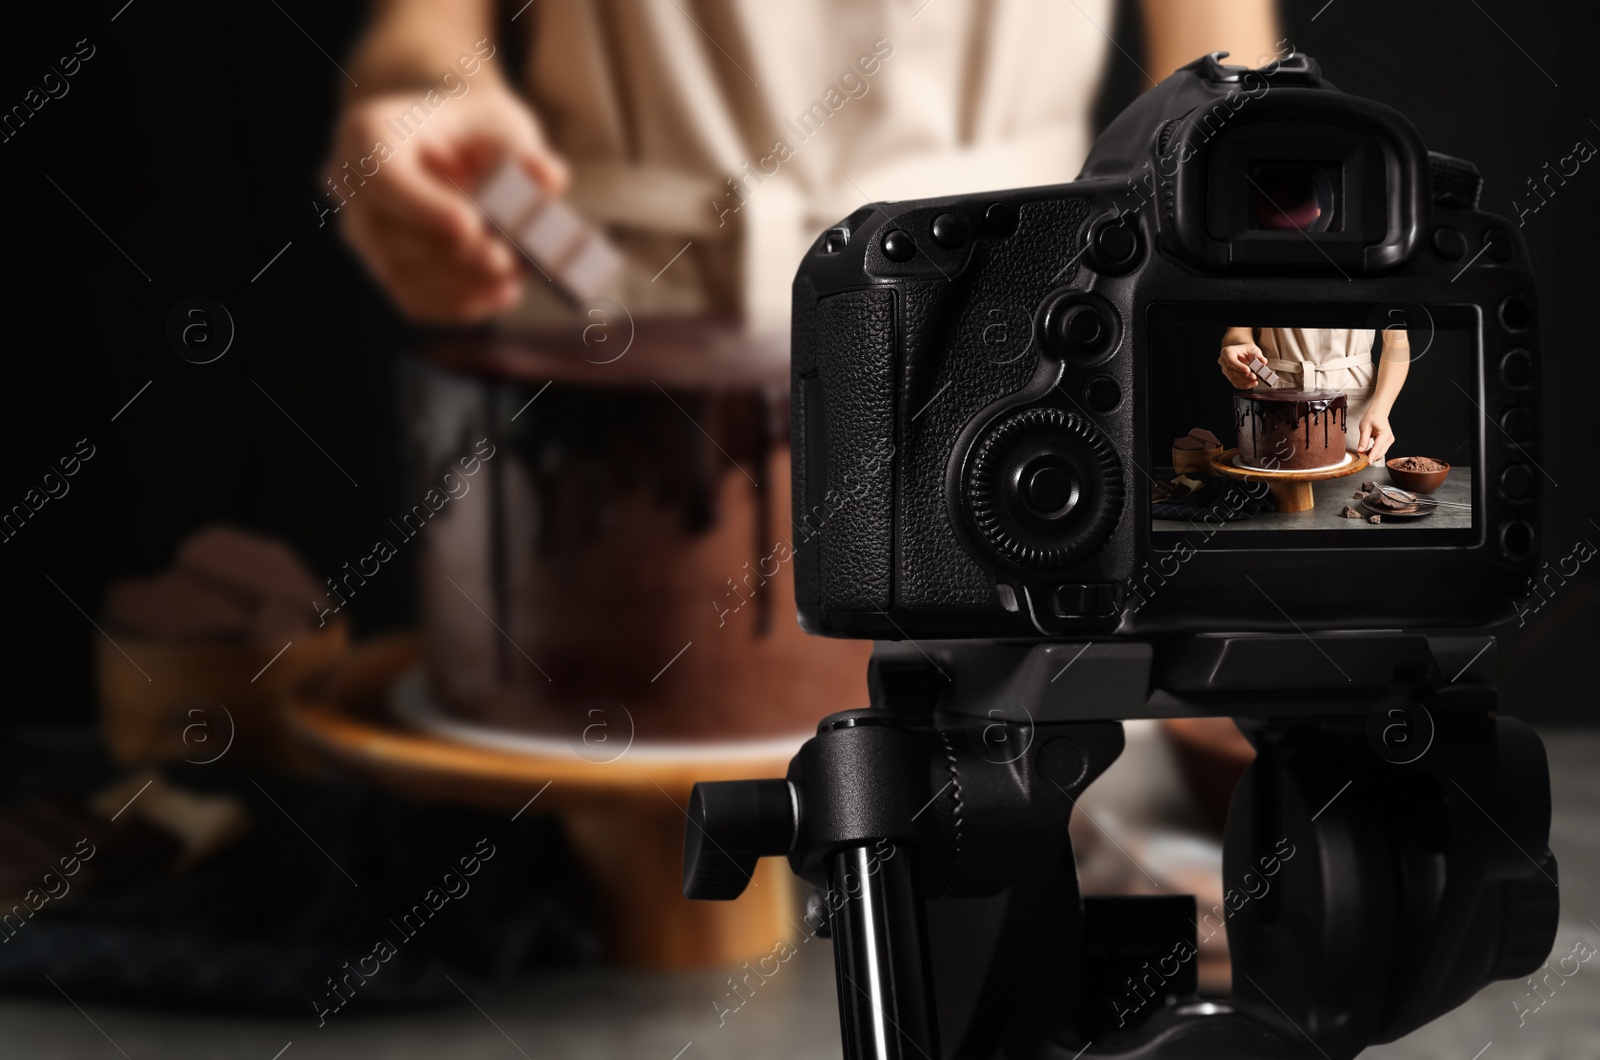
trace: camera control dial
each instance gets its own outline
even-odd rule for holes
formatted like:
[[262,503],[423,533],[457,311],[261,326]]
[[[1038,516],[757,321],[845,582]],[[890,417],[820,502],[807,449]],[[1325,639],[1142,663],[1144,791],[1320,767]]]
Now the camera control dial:
[[1103,545],[1117,524],[1123,504],[1124,486],[1120,458],[1100,430],[1086,416],[1056,408],[1031,408],[1010,415],[989,428],[975,443],[965,482],[966,497],[975,527],[986,545],[1018,566],[1058,570]]

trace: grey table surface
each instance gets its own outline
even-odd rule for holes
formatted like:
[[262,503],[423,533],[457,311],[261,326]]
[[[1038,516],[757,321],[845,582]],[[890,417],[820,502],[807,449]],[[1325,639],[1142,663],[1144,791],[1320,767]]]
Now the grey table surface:
[[[759,1057],[768,1060],[837,1058],[840,1050],[829,942],[818,939],[807,943],[734,1014],[720,1019],[712,1002],[729,1007],[730,969],[668,974],[599,969],[524,977],[452,1009],[369,1017],[333,1017],[321,1029],[309,1014],[304,1018],[266,1019],[88,1004],[80,1008],[60,998],[0,999],[0,1060],[385,1060],[590,1060],[706,1060]],[[1361,1055],[1374,1060],[1592,1060],[1600,1055],[1600,960],[1587,963],[1532,1014],[1520,1018],[1512,1002],[1525,1002],[1529,987],[1523,981],[1495,983],[1462,1007],[1396,1043],[1372,1048]],[[1600,944],[1600,731],[1544,729],[1554,787],[1551,844],[1560,864],[1562,911],[1555,956],[1571,952],[1578,939]]]
[[[1345,518],[1340,513],[1346,505],[1359,509],[1362,505],[1353,497],[1360,484],[1368,481],[1384,485],[1394,485],[1387,470],[1369,468],[1345,477],[1313,482],[1314,507],[1306,512],[1284,513],[1269,510],[1249,519],[1205,524],[1224,532],[1244,532],[1255,530],[1318,529],[1358,532],[1385,531],[1394,529],[1441,530],[1471,528],[1471,513],[1469,509],[1442,506],[1431,515],[1410,519],[1384,517],[1382,524],[1374,525],[1363,519]],[[1472,501],[1472,467],[1454,465],[1442,486],[1430,496],[1437,501],[1469,505]],[[1183,520],[1151,519],[1151,529],[1158,531],[1177,531],[1192,529],[1191,523]]]

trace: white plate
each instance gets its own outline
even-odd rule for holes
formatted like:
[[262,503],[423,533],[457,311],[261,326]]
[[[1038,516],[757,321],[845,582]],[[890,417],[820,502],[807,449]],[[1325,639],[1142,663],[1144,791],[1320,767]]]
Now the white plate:
[[[396,718],[418,730],[477,747],[541,757],[583,758],[561,735],[544,736],[500,729],[454,717],[441,710],[428,686],[423,669],[418,665],[395,682],[390,693],[390,706]],[[791,757],[814,733],[814,729],[788,736],[745,741],[689,742],[631,742],[625,752],[630,759],[663,762],[733,760],[754,757]]]
[[1342,459],[1334,464],[1308,468],[1284,468],[1272,469],[1256,467],[1244,464],[1240,455],[1236,454],[1230,462],[1233,466],[1242,470],[1255,471],[1267,474],[1295,474],[1319,472],[1333,470],[1348,466],[1356,461],[1356,456],[1347,450]]

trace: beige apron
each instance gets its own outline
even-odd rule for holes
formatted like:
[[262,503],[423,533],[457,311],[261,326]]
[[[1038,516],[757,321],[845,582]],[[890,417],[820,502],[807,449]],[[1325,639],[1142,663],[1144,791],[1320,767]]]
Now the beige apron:
[[1283,377],[1283,385],[1308,389],[1339,389],[1346,393],[1348,400],[1346,435],[1348,448],[1356,449],[1359,439],[1359,425],[1370,405],[1376,378],[1376,367],[1372,354],[1376,331],[1369,329],[1331,329],[1259,328],[1258,344],[1271,368]]
[[[618,298],[634,317],[709,313],[740,317],[759,330],[787,330],[791,277],[816,234],[868,202],[1071,181],[1091,143],[1090,109],[1099,88],[1113,0],[850,0],[535,0],[520,18],[531,34],[526,92],[552,143],[573,166],[573,206],[606,229],[629,260]],[[529,284],[530,297],[508,322],[512,327],[567,315],[542,284]]]

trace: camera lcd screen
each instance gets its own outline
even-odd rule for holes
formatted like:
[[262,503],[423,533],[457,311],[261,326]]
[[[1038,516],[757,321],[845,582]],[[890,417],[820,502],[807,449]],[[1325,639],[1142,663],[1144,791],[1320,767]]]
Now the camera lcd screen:
[[[1411,302],[1377,306],[1161,305],[1150,307],[1147,351],[1148,437],[1151,544],[1156,548],[1218,548],[1472,546],[1480,540],[1481,362],[1477,310],[1469,306],[1424,307]],[[1386,449],[1380,463],[1371,445]]]

